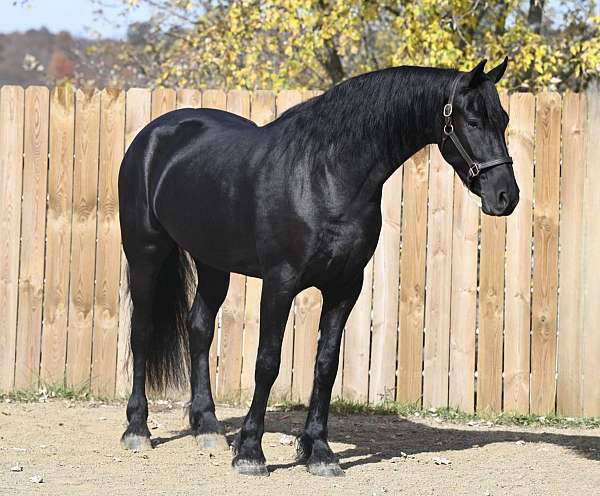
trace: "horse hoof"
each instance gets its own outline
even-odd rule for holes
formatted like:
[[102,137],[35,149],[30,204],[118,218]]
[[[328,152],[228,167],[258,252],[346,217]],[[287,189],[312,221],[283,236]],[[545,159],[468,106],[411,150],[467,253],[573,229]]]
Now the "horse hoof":
[[345,473],[337,463],[315,463],[307,465],[307,471],[313,475],[325,477],[339,477],[345,475]]
[[232,466],[235,472],[241,475],[254,476],[259,476],[266,477],[270,475],[265,463],[256,461],[235,458],[232,463]]
[[121,445],[125,450],[143,451],[152,449],[152,445],[151,441],[149,437],[133,434],[127,434],[122,437],[121,441]]
[[214,433],[203,433],[195,436],[195,438],[199,448],[202,450],[215,451],[229,451],[229,446],[225,438],[222,434]]

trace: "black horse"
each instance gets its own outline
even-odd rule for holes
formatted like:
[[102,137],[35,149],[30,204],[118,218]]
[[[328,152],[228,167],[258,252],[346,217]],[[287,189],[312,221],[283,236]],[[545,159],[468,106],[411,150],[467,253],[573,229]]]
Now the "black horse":
[[[375,249],[381,225],[381,186],[404,161],[427,144],[436,143],[468,189],[481,198],[483,211],[491,215],[509,215],[518,203],[519,193],[504,137],[508,119],[494,86],[506,70],[506,61],[485,74],[483,60],[471,72],[421,67],[390,68],[353,78],[289,110],[273,122],[262,127],[236,115],[212,109],[182,109],[163,115],[146,126],[136,137],[123,159],[119,179],[120,219],[123,245],[129,268],[129,285],[133,304],[131,343],[133,358],[133,390],[127,406],[128,427],[121,440],[125,448],[136,449],[151,445],[147,421],[146,383],[158,388],[181,381],[189,348],[191,384],[190,425],[201,446],[214,446],[224,440],[211,395],[208,358],[216,315],[226,296],[231,271],[263,279],[260,315],[260,334],[253,400],[236,443],[233,468],[242,474],[268,475],[261,443],[267,399],[278,373],[284,329],[293,297],[311,285],[322,291],[323,305],[313,388],[305,430],[298,440],[298,457],[317,475],[339,475],[343,473],[327,441],[327,420],[333,382],[336,375],[342,331],[362,286],[363,270]],[[190,257],[195,265],[198,282],[193,303],[189,309]]]

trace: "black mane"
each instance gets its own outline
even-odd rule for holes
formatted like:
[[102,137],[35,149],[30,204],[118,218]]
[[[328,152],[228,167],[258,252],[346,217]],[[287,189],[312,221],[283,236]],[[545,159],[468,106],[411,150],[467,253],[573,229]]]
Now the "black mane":
[[459,71],[454,70],[411,66],[401,66],[368,73],[346,80],[322,94],[289,109],[268,126],[281,126],[283,139],[291,139],[300,144],[299,151],[316,154],[325,150],[346,163],[365,156],[365,146],[371,156],[393,166],[406,159],[404,151],[410,149],[414,154],[414,143],[418,141],[423,146],[428,143],[437,142],[441,135],[441,112],[448,95],[450,83]]

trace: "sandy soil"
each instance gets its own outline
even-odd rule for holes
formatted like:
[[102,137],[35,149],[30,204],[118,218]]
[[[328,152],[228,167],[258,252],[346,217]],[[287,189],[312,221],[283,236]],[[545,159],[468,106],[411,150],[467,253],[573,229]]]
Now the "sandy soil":
[[[269,478],[249,478],[234,474],[230,468],[231,454],[227,452],[212,454],[201,452],[185,428],[185,419],[181,404],[158,404],[151,407],[150,421],[155,447],[152,451],[136,453],[122,451],[118,441],[124,426],[124,406],[66,402],[56,399],[47,403],[0,403],[0,495],[124,495],[157,494],[180,495],[245,495],[286,494],[315,496],[324,494],[363,495],[600,495],[600,430],[532,429],[459,425],[415,418],[405,419],[386,416],[361,416],[333,417],[330,421],[330,438],[346,472],[344,478],[326,479],[312,476],[294,462],[294,446],[282,444],[282,434],[298,434],[303,424],[305,412],[269,412],[263,445],[271,474]],[[244,410],[219,407],[217,414],[224,422],[230,437],[240,426]],[[43,482],[37,483],[30,480],[34,476],[43,476]],[[24,467],[19,473],[10,469],[17,465]]]

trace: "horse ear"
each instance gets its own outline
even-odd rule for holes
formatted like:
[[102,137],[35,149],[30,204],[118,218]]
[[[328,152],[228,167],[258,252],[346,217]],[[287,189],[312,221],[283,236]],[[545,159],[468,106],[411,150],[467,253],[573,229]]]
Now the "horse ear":
[[496,83],[501,79],[504,74],[507,67],[508,61],[508,57],[505,57],[502,63],[495,67],[487,73],[488,78],[493,82]]
[[474,88],[479,85],[482,81],[486,79],[486,76],[484,70],[485,65],[487,61],[485,58],[478,63],[476,67],[471,70],[468,74],[467,79],[468,85],[470,88]]

